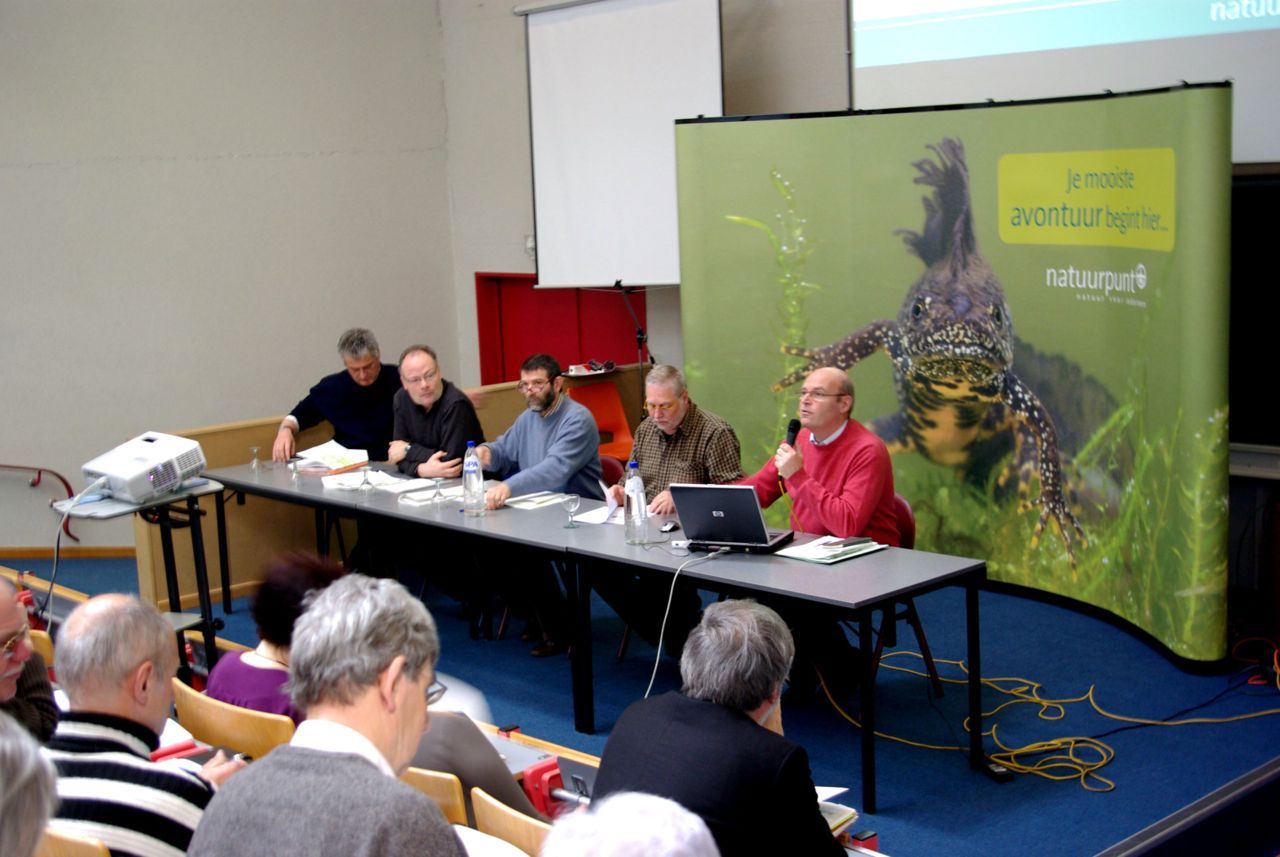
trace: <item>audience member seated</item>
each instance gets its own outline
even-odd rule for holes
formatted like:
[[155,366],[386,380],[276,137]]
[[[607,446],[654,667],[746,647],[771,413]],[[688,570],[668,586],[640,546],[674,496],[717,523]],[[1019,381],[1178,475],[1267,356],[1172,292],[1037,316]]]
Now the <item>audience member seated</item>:
[[[245,708],[289,715],[299,725],[306,714],[295,707],[287,689],[293,629],[309,592],[325,588],[346,573],[339,565],[313,555],[293,554],[282,557],[271,564],[254,599],[252,611],[262,641],[254,651],[222,657],[211,673],[206,692],[212,697]],[[456,774],[462,782],[470,816],[470,788],[477,786],[518,811],[545,820],[535,809],[495,749],[467,714],[449,710],[433,710],[430,729],[421,735],[411,766]],[[471,688],[464,685],[453,688],[446,698]]]
[[630,792],[619,792],[595,802],[587,809],[561,817],[553,826],[544,843],[539,857],[648,857],[653,854],[668,857],[721,857],[714,840],[703,820],[674,801],[653,795]]
[[55,661],[59,682],[69,697],[70,710],[64,714],[45,751],[57,767],[60,804],[51,826],[60,832],[100,840],[115,854],[182,855],[217,783],[222,783],[245,765],[218,752],[197,775],[175,765],[149,761],[172,706],[172,679],[179,665],[173,630],[156,608],[131,596],[113,594],[93,597],[73,610],[58,634]]
[[295,624],[290,659],[290,692],[296,707],[308,714],[289,745],[280,746],[228,782],[209,805],[188,850],[191,857],[311,857],[328,854],[349,857],[424,855],[462,857],[465,853],[456,833],[431,799],[396,778],[412,759],[428,720],[428,707],[443,690],[433,680],[440,647],[434,622],[424,605],[394,581],[349,574],[307,598],[307,609]]
[[35,740],[11,717],[0,712],[0,855],[7,857],[32,857],[43,834],[47,823],[57,803],[54,768],[41,753]]
[[271,713],[285,714],[299,724],[305,715],[295,708],[285,688],[289,675],[289,658],[294,623],[303,611],[303,601],[308,592],[326,587],[346,572],[341,566],[313,555],[289,554],[271,563],[255,595],[251,609],[260,642],[254,650],[236,655],[228,654],[221,657],[210,674],[206,690],[210,697],[238,706]]
[[54,702],[45,662],[39,654],[33,651],[30,643],[28,618],[25,608],[18,600],[18,592],[6,578],[0,578],[0,709],[19,722],[40,742],[45,742],[52,736],[58,720],[57,706]]
[[705,820],[723,857],[764,854],[844,855],[820,812],[805,749],[764,726],[775,714],[795,648],[791,632],[775,611],[749,600],[730,600],[710,605],[686,642],[681,659],[682,690],[634,703],[622,714],[608,739],[593,793],[594,801],[625,790],[649,793],[673,799]]

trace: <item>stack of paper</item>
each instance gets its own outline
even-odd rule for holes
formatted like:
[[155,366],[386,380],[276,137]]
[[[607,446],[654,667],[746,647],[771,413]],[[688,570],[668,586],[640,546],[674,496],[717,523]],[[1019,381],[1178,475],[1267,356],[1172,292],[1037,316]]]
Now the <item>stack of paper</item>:
[[366,450],[350,450],[332,440],[320,445],[297,453],[300,460],[296,464],[297,471],[301,473],[326,473],[333,474],[353,470],[368,464],[368,454]]
[[883,549],[887,546],[869,539],[853,541],[833,536],[824,536],[804,544],[793,545],[778,551],[777,555],[823,564],[831,564]]

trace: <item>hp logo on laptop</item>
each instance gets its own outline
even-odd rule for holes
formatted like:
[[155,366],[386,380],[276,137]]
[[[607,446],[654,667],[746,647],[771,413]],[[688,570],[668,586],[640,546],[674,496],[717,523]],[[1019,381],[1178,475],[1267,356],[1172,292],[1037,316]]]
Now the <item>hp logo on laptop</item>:
[[725,513],[720,510],[712,510],[711,515],[716,518],[725,518]]

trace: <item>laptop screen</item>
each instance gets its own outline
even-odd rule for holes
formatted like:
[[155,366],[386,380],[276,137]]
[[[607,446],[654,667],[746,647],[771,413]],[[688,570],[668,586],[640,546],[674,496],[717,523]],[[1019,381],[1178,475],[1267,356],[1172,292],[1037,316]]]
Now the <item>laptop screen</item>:
[[754,489],[744,485],[713,485],[671,484],[670,489],[683,530],[691,541],[721,544],[764,545],[771,540]]

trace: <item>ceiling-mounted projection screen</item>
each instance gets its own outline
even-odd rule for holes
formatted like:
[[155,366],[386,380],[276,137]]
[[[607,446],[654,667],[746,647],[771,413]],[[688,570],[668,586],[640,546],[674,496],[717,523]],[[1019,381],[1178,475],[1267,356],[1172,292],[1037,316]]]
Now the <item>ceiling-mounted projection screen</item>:
[[665,285],[679,283],[674,120],[722,113],[719,0],[597,0],[542,12],[528,6],[516,8],[527,20],[538,281],[539,287],[623,285]]
[[1270,0],[936,0],[852,0],[854,104],[857,110],[1015,99],[1021,100],[1112,91],[1119,92],[1172,86],[1182,82],[1234,81],[1233,160],[1237,162],[1280,161],[1280,87],[1276,86],[1280,40],[1280,3]]

